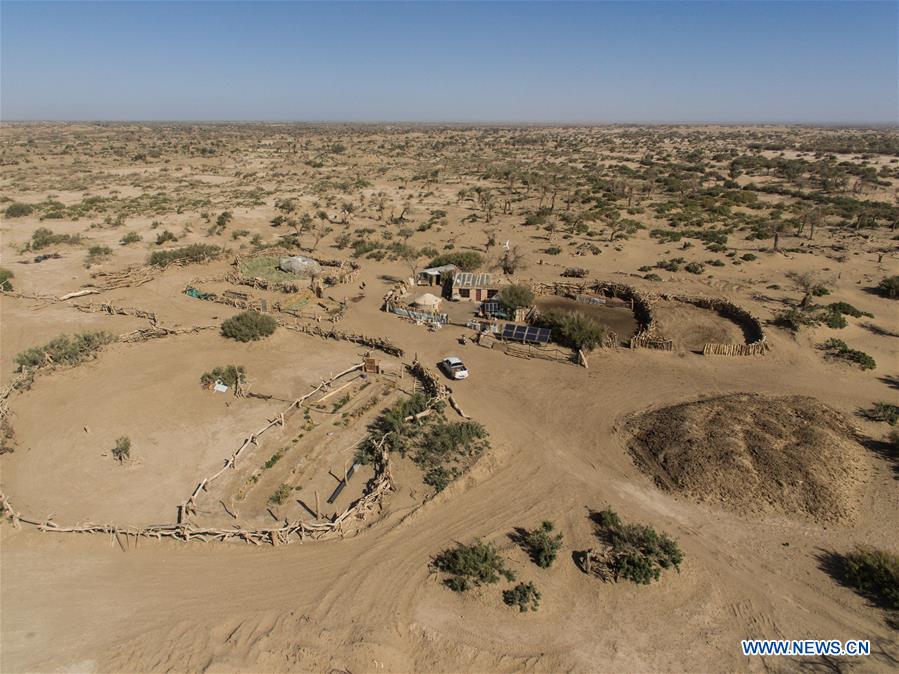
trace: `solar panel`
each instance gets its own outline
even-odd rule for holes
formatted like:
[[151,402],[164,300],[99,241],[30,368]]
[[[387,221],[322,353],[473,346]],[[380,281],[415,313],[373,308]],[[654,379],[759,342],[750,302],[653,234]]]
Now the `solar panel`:
[[521,342],[530,343],[544,344],[549,342],[551,333],[550,329],[546,328],[526,325],[517,325],[512,323],[508,323],[503,327],[502,338]]

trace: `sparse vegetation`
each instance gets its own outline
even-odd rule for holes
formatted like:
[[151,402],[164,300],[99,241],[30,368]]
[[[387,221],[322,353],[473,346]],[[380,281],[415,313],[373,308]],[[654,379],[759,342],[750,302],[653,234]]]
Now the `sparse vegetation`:
[[53,245],[78,245],[81,241],[81,236],[78,234],[73,235],[65,234],[57,234],[47,228],[41,227],[34,232],[27,248],[35,251],[43,249]]
[[281,484],[271,496],[270,496],[268,501],[269,505],[282,505],[287,501],[290,496],[292,489],[288,484]]
[[187,246],[175,249],[155,251],[149,256],[148,264],[158,266],[164,268],[172,264],[185,264],[205,262],[219,257],[224,251],[220,247],[207,244],[192,244]]
[[75,365],[92,358],[105,346],[115,341],[115,337],[107,332],[86,332],[73,335],[60,335],[46,344],[19,353],[15,359],[16,363],[21,369],[30,368],[38,368],[55,364],[64,365]]
[[221,367],[216,367],[210,372],[206,372],[201,375],[200,382],[205,387],[210,387],[218,381],[229,387],[234,387],[239,383],[245,382],[245,370],[243,366],[228,365]]
[[862,410],[862,415],[870,420],[880,422],[884,422],[895,426],[899,420],[899,406],[886,402],[876,402],[872,407],[866,410]]
[[131,442],[130,438],[126,436],[123,436],[117,439],[115,446],[112,450],[112,455],[114,459],[122,463],[130,459],[131,447]]
[[131,231],[122,236],[119,242],[121,246],[126,246],[135,243],[140,242],[142,239],[141,235],[137,232]]

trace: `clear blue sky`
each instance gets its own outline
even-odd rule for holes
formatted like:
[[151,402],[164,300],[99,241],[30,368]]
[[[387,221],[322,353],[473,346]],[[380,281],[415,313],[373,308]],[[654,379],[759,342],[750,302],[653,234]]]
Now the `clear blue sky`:
[[274,2],[9,2],[0,2],[0,115],[5,120],[218,120],[564,122],[762,121],[868,123],[897,122],[897,2],[522,2],[464,3],[412,2],[326,3]]

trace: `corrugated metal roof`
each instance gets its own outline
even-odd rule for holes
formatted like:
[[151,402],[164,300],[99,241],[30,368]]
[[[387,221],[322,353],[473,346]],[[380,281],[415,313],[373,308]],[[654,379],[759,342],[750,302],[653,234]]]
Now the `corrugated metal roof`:
[[491,287],[493,284],[492,274],[486,273],[460,272],[455,274],[453,281],[453,287]]

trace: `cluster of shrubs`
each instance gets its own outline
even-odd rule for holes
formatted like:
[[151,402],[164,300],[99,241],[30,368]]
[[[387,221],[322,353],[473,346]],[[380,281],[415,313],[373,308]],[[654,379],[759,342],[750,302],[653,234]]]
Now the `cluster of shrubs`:
[[[475,587],[498,583],[502,577],[509,582],[516,581],[516,574],[506,566],[506,562],[493,544],[477,540],[470,544],[459,544],[438,554],[431,562],[432,568],[446,575],[443,583],[454,592],[465,592]],[[520,534],[519,541],[528,552],[533,562],[542,568],[549,568],[555,559],[562,542],[562,534],[552,534],[554,527],[553,523],[545,520],[538,529]],[[503,602],[511,607],[517,607],[520,612],[535,611],[539,609],[541,595],[534,582],[520,582],[514,587],[502,591]]]
[[151,265],[158,266],[164,268],[169,265],[175,263],[196,263],[203,262],[217,258],[224,252],[222,248],[208,244],[192,244],[184,247],[168,250],[162,250],[153,252],[147,261]]
[[864,370],[872,369],[876,369],[876,362],[871,356],[864,352],[849,347],[844,340],[832,338],[822,344],[821,348],[833,357],[849,361],[858,365]]
[[873,318],[873,314],[859,310],[852,305],[845,302],[835,302],[825,305],[811,305],[804,309],[800,307],[792,307],[777,314],[774,319],[774,324],[797,333],[802,327],[822,324],[834,329],[842,329],[848,325],[845,316]]
[[221,327],[221,335],[242,342],[256,341],[274,333],[278,325],[273,317],[253,310],[246,310],[224,321]]
[[76,245],[80,243],[82,238],[80,234],[57,234],[47,228],[41,227],[34,232],[30,241],[26,246],[26,250],[40,250],[48,247],[52,245]]
[[673,568],[678,570],[683,559],[683,554],[674,540],[648,526],[623,523],[618,514],[610,507],[592,516],[597,526],[597,535],[611,547],[610,568],[616,579],[624,578],[639,584],[648,584],[654,580],[658,580],[663,569]]
[[69,365],[75,365],[94,357],[98,351],[116,339],[112,334],[102,332],[88,332],[71,335],[60,335],[44,345],[37,347],[33,347],[18,354],[15,359],[16,364],[22,369],[31,368],[38,368],[50,363]]
[[878,291],[884,296],[891,299],[899,299],[899,275],[895,275],[882,279],[878,285]]
[[202,374],[200,380],[202,385],[207,388],[219,381],[229,387],[233,387],[240,383],[245,381],[245,370],[243,366],[227,365],[228,366],[214,368],[211,372],[206,372]]
[[386,448],[403,456],[410,455],[412,459],[424,472],[423,480],[439,493],[464,471],[465,467],[482,454],[489,445],[488,435],[483,425],[472,421],[450,422],[445,419],[442,405],[435,406],[432,414],[417,421],[413,418],[428,409],[428,399],[423,393],[417,393],[399,401],[382,413],[369,427],[370,435],[357,452],[356,461],[365,464],[373,460],[377,442],[384,438]]
[[871,409],[861,410],[861,414],[868,419],[874,421],[887,423],[891,425],[896,425],[899,420],[899,406],[891,403],[883,402],[876,402]]

